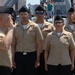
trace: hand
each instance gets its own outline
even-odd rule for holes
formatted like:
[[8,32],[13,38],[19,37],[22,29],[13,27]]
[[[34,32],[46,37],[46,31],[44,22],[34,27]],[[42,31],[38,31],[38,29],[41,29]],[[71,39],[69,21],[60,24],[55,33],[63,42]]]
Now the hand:
[[11,17],[11,15],[9,15],[9,24],[10,28],[14,26],[13,21]]
[[73,72],[74,68],[74,64],[71,65],[71,69]]
[[16,68],[16,64],[14,60],[12,62],[12,67],[15,68]]
[[35,68],[38,68],[40,65],[40,61],[38,60],[36,60],[35,64]]
[[45,70],[48,71],[48,67],[46,63],[45,68]]

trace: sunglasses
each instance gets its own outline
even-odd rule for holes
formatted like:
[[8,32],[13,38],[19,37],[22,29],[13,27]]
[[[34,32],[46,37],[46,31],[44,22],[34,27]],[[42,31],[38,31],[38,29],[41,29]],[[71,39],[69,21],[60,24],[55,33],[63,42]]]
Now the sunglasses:
[[39,15],[43,15],[45,13],[43,12],[36,12],[35,14]]
[[75,22],[71,22],[74,24],[75,24]]

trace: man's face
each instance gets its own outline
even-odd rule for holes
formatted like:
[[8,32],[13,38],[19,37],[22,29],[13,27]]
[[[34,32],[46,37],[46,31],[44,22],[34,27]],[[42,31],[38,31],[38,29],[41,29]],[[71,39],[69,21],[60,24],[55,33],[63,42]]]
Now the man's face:
[[75,20],[75,14],[74,12],[71,16],[72,21],[74,24]]
[[54,25],[56,29],[57,30],[62,29],[64,25],[64,22],[61,20],[55,20]]
[[20,12],[19,16],[21,20],[21,21],[25,21],[29,19],[29,13],[27,12]]
[[45,14],[44,11],[36,11],[35,14],[36,17],[42,19],[40,18],[44,18]]
[[6,13],[2,15],[2,25],[6,26],[4,27],[9,27],[10,23],[10,21],[11,19],[12,21],[11,16],[10,14],[6,14]]
[[68,16],[67,14],[68,21],[72,22],[71,16],[73,12],[68,12]]

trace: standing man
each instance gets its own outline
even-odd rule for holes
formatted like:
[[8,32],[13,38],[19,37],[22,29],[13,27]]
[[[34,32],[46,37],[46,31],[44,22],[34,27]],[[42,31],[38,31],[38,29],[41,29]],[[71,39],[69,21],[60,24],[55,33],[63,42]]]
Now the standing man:
[[53,9],[54,5],[53,5],[51,0],[49,0],[47,6],[47,16],[48,18],[52,18],[53,14]]
[[[12,66],[16,67],[16,75],[37,75],[35,74],[36,70],[35,68],[39,66],[40,66],[40,62],[39,64],[40,60],[41,46],[41,45],[43,38],[41,31],[37,24],[36,24],[33,22],[29,20],[29,9],[28,11],[27,7],[24,6],[20,8],[19,12],[19,16],[21,20],[18,24],[19,25],[16,25],[14,32],[13,45],[12,49],[13,47],[13,63],[14,65]],[[15,56],[15,63],[14,60],[14,54]]]
[[37,68],[38,72],[38,75],[47,75],[47,72],[45,70],[44,57],[44,42],[46,37],[48,33],[54,30],[54,28],[52,24],[48,22],[44,19],[46,13],[44,9],[44,8],[39,5],[35,10],[35,15],[36,19],[35,23],[37,23],[41,30],[44,38],[43,42],[41,55],[40,60],[40,67]]
[[[73,19],[75,16],[71,14],[75,13],[74,12],[74,8],[72,6],[68,11],[67,16],[67,20],[68,20],[67,24],[64,28],[65,30],[72,33],[74,40],[75,42],[75,27],[73,23],[74,23],[73,20],[75,19]],[[72,75],[74,74],[74,69],[72,72]]]
[[[65,29],[65,30],[72,33],[74,40],[75,42],[75,15],[74,8],[72,14],[71,12],[70,19],[72,20],[68,20],[72,23],[70,24],[69,24],[63,28]],[[72,72],[72,75],[75,75],[75,68]],[[74,65],[75,67],[75,62]]]
[[13,11],[13,8],[9,7],[0,6],[0,75],[11,75],[12,61],[12,55],[11,50],[11,46],[13,35],[13,23],[11,15]]
[[73,19],[75,16],[73,16],[74,10],[73,8],[70,8],[68,12],[68,17],[67,15],[68,23],[65,27],[64,25],[64,30],[65,30],[72,33],[73,35],[74,41],[75,39],[75,27],[73,23],[74,23],[73,20],[75,19]]
[[[74,26],[74,31],[72,33],[74,37],[74,41],[75,39],[75,11],[71,16],[72,22]],[[72,70],[72,75],[75,75],[75,67],[73,71]],[[74,68],[75,66],[75,62],[74,63]],[[75,61],[75,59],[73,60]]]
[[55,30],[48,34],[45,42],[45,49],[46,47],[45,52],[45,68],[48,72],[48,75],[71,75],[71,70],[75,69],[74,68],[74,57],[75,43],[73,37],[71,33],[64,30],[63,28],[64,24],[64,20],[59,16],[57,16],[59,15],[55,16],[54,22]]

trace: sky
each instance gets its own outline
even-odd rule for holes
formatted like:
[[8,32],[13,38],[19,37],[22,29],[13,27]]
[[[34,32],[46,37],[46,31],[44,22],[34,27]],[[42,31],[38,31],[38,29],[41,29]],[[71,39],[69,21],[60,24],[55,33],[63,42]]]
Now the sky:
[[26,5],[28,6],[29,3],[33,5],[36,4],[40,4],[40,0],[26,0]]

